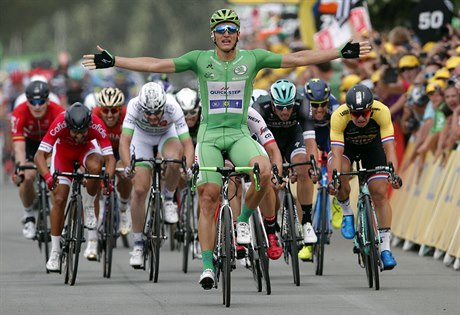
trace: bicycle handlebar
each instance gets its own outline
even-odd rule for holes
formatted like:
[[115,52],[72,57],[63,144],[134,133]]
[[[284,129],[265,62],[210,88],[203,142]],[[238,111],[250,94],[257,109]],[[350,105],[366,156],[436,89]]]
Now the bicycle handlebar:
[[339,181],[339,177],[349,175],[347,176],[357,175],[360,179],[367,175],[378,174],[388,174],[388,179],[389,177],[392,181],[393,180],[397,177],[396,176],[392,162],[388,162],[388,166],[378,166],[373,169],[367,169],[363,168],[356,171],[344,172],[338,172],[335,168],[333,171],[332,178],[334,186],[337,187],[337,185]]
[[248,166],[238,167],[240,166],[232,167],[200,167],[198,163],[194,163],[192,167],[192,173],[193,173],[191,190],[194,191],[196,190],[196,183],[199,171],[206,171],[217,172],[224,176],[228,177],[235,176],[240,176],[236,173],[247,172],[252,171],[256,187],[256,191],[260,191],[260,168],[258,163],[255,163],[253,167]]

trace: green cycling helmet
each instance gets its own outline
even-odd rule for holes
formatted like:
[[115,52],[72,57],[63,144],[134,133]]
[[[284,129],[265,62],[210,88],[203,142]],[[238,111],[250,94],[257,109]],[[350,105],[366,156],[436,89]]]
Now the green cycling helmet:
[[222,9],[215,11],[212,15],[210,19],[210,26],[211,30],[213,30],[217,24],[224,22],[231,22],[235,24],[239,27],[240,27],[240,20],[236,12],[230,9]]
[[294,105],[295,101],[296,93],[296,88],[294,84],[288,80],[282,79],[277,81],[271,85],[270,89],[270,93],[273,100],[274,105],[277,107],[282,107]]

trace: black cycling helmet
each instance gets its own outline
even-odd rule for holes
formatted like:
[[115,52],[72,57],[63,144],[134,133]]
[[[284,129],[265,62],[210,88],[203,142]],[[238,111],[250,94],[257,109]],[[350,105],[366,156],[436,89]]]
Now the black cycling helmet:
[[25,93],[28,100],[30,102],[37,100],[42,100],[44,101],[48,99],[49,93],[50,93],[48,84],[46,82],[38,81],[32,81],[27,87]]
[[313,78],[306,82],[306,83],[304,87],[305,91],[305,94],[308,100],[315,102],[323,102],[328,101],[331,93],[329,86],[326,82],[318,78]]
[[76,102],[67,109],[65,113],[65,120],[67,127],[71,130],[75,131],[80,132],[84,131],[88,129],[92,120],[92,115],[90,109],[89,109],[81,103]]
[[374,99],[372,91],[366,86],[361,84],[357,84],[350,88],[346,95],[346,103],[351,111],[358,111],[367,109],[371,107],[373,103]]

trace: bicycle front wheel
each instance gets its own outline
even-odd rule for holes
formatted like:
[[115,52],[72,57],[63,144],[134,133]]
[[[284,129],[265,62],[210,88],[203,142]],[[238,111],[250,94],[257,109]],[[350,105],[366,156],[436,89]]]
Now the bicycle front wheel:
[[289,237],[288,235],[289,248],[291,259],[291,264],[293,275],[293,279],[296,286],[300,286],[300,276],[298,255],[297,234],[297,228],[294,211],[295,211],[293,204],[293,200],[291,196],[286,195],[287,205],[286,212],[287,210],[287,217],[288,229]]
[[163,224],[162,219],[163,221],[162,208],[163,206],[161,197],[158,192],[155,196],[155,203],[154,201],[155,206],[153,219],[154,217],[153,226],[153,234],[152,247],[152,251],[153,256],[152,263],[154,263],[153,268],[153,281],[156,283],[158,280],[159,268],[160,254],[160,250],[164,234]]
[[81,196],[77,195],[75,199],[71,203],[67,219],[68,236],[66,241],[68,245],[67,247],[66,260],[65,283],[69,283],[72,287],[75,284],[78,270],[79,256],[80,251],[83,232],[82,217],[82,213],[83,209]]
[[255,240],[256,242],[254,246],[258,253],[258,256],[263,279],[265,284],[266,294],[269,295],[271,294],[271,285],[269,271],[269,259],[267,253],[268,243],[267,245],[266,236],[263,227],[263,222],[260,217],[259,214],[255,212],[252,216],[253,217],[254,227]]
[[[374,218],[373,209],[369,197],[365,198],[366,216],[366,230],[367,234],[366,236],[367,240],[368,252],[369,252],[368,257],[369,259],[368,264],[369,270],[372,274],[373,281],[375,286],[375,290],[380,290],[379,275],[379,263],[378,244],[376,241],[376,235],[378,235]],[[372,283],[370,283],[370,287],[372,288]]]
[[190,192],[186,192],[182,206],[181,217],[184,219],[183,224],[181,224],[181,233],[184,233],[182,239],[182,269],[184,273],[188,273],[188,261],[190,250],[191,243],[193,240],[192,226],[191,221],[193,213],[193,205],[191,197]]
[[222,242],[221,246],[222,272],[222,277],[223,283],[222,287],[223,295],[223,303],[226,307],[230,307],[231,297],[231,279],[233,244],[233,239],[231,213],[230,214],[231,209],[226,205],[222,210],[223,211],[222,218],[221,238]]
[[115,211],[117,211],[116,206],[115,198],[114,196],[115,192],[112,192],[108,199],[106,203],[105,216],[103,236],[103,276],[107,278],[111,278],[112,257],[113,253],[113,249],[115,241]]
[[319,228],[317,232],[318,238],[318,242],[314,246],[314,251],[315,271],[316,275],[323,275],[324,256],[325,244],[326,244],[329,231],[328,232],[327,221],[328,220],[327,213],[327,201],[328,195],[325,187],[320,189],[319,198],[320,206],[318,219],[317,226]]
[[[49,208],[49,203],[46,191],[43,187],[41,187],[42,183],[39,183],[39,197],[40,207],[38,212],[37,221],[37,228],[36,235],[38,242],[39,249],[42,250],[42,246],[43,244],[43,249],[45,253],[45,265],[49,258],[49,243],[51,238],[50,236],[50,232],[48,228],[48,219],[50,211]],[[45,268],[46,272],[49,273],[49,271]]]

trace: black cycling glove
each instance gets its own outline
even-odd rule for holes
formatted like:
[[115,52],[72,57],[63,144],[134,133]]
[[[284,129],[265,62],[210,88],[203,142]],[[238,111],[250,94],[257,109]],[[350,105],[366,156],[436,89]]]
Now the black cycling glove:
[[115,64],[115,56],[111,55],[107,50],[104,50],[103,52],[99,54],[95,54],[94,61],[97,69],[104,68],[109,68],[114,66]]
[[357,58],[359,57],[360,49],[360,45],[359,43],[355,43],[347,42],[343,47],[339,49],[339,54],[341,58],[351,59],[353,58]]

